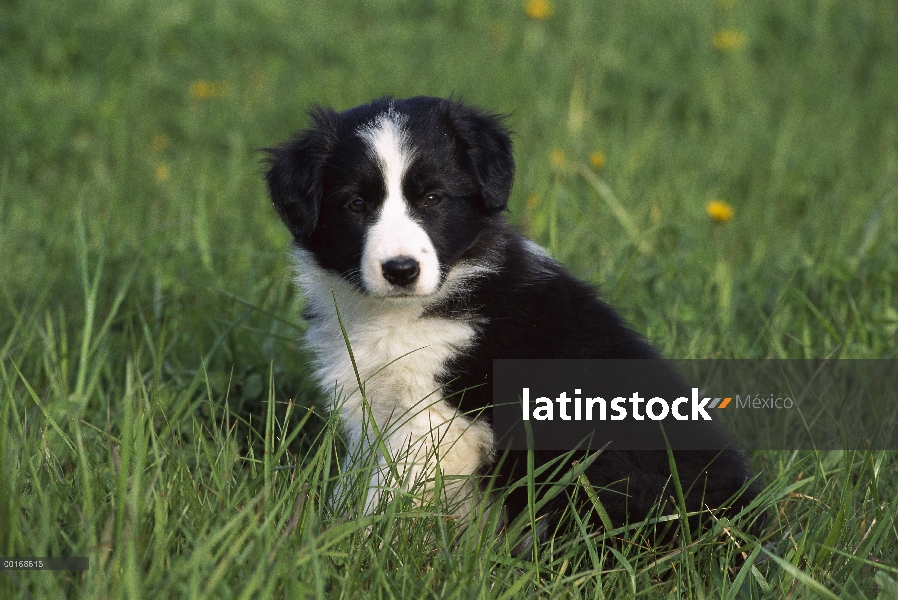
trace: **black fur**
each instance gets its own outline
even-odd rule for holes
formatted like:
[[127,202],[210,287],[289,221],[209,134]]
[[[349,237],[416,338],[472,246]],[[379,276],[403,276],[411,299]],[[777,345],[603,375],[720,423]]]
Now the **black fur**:
[[[465,299],[430,308],[433,314],[476,315],[484,320],[474,350],[455,359],[445,379],[448,399],[466,412],[489,408],[492,403],[492,362],[493,358],[610,359],[659,359],[659,353],[624,323],[613,309],[596,296],[596,292],[553,262],[535,261],[533,253],[524,247],[524,238],[500,224],[481,235],[478,244],[501,256],[502,270],[483,279]],[[645,519],[659,498],[666,503],[668,513],[676,505],[669,503],[675,496],[667,452],[660,451],[630,451],[607,449],[584,471],[615,526]],[[751,472],[745,456],[734,450],[714,451],[676,451],[673,455],[689,512],[727,507],[723,513],[732,516],[746,506],[761,490],[757,482],[750,482]],[[509,452],[499,466],[497,481],[501,484],[522,479],[526,473],[525,453]],[[511,493],[505,505],[511,517],[527,510],[527,489],[521,486]],[[566,453],[557,451],[536,451],[535,466],[556,460]],[[569,500],[561,495],[549,504],[546,512],[558,514]],[[693,528],[703,519],[692,518]],[[483,474],[492,473],[493,467],[488,465]],[[472,253],[483,251],[474,246]]]

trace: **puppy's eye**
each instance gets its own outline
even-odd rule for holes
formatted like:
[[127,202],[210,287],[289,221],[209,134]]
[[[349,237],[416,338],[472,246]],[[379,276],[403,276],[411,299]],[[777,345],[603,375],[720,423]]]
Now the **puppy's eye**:
[[442,196],[435,194],[428,194],[422,202],[422,206],[427,207],[432,207],[438,205],[442,200]]
[[365,211],[366,207],[365,202],[360,198],[356,198],[348,203],[347,207],[350,211],[359,213]]

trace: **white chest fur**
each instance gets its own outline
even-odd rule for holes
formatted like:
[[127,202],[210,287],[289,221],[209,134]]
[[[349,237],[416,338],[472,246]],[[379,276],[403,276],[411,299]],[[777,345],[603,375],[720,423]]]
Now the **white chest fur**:
[[[371,512],[377,506],[380,489],[398,486],[409,488],[422,484],[425,491],[431,488],[437,460],[445,483],[444,491],[449,499],[461,503],[460,512],[471,511],[470,498],[476,486],[473,476],[492,452],[493,439],[490,427],[483,421],[470,419],[460,414],[444,400],[439,380],[449,360],[470,347],[476,335],[475,326],[463,320],[423,317],[425,304],[421,298],[378,298],[360,293],[352,286],[320,268],[300,250],[297,254],[299,283],[315,316],[306,334],[306,341],[315,354],[315,374],[321,387],[336,402],[330,409],[338,411],[352,457],[370,451],[379,452],[378,465],[369,484],[366,510]],[[337,308],[356,363],[354,368],[338,319]],[[455,276],[459,282],[477,273],[476,267]],[[450,280],[443,284],[447,294],[457,285]],[[391,481],[390,472],[399,474],[401,481]],[[382,433],[383,447],[376,438],[376,430]],[[380,448],[386,448],[390,459],[383,458]],[[377,428],[366,425],[372,416]],[[365,394],[359,393],[359,378]]]

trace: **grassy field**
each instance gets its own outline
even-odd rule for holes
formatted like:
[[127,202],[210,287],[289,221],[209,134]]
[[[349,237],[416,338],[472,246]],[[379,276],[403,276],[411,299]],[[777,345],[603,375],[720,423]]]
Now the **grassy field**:
[[[457,533],[452,522],[401,498],[372,518],[335,517],[324,505],[340,450],[334,425],[322,416],[301,345],[300,302],[291,283],[287,235],[265,196],[258,153],[304,126],[310,102],[346,108],[381,95],[458,95],[510,117],[519,168],[508,217],[580,276],[598,285],[633,324],[672,357],[898,357],[898,7],[893,0],[794,0],[497,2],[445,0],[324,2],[75,0],[58,3],[0,1],[0,531],[0,556],[90,556],[88,572],[0,571],[0,596],[30,598],[485,597],[898,598],[898,456],[891,452],[757,452],[751,457],[767,489],[759,503],[770,515],[761,539],[719,525],[680,548],[653,548],[643,543],[639,524],[625,530],[573,533],[548,540],[537,561],[512,557],[507,543],[488,530]],[[714,220],[706,209],[715,200],[726,203]]]

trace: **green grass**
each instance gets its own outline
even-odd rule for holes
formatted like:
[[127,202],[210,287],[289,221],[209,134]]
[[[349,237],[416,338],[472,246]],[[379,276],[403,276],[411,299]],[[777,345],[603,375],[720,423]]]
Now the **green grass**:
[[[314,405],[320,396],[309,380],[297,299],[286,254],[288,236],[265,197],[257,149],[280,141],[306,124],[304,110],[312,101],[344,109],[380,95],[451,94],[511,116],[518,169],[509,218],[578,274],[603,288],[607,297],[670,357],[897,357],[898,343],[898,8],[893,1],[557,2],[550,20],[529,20],[520,3],[431,0],[423,2],[266,2],[78,0],[66,3],[0,3],[0,468],[0,556],[89,555],[87,573],[0,571],[2,596],[40,598],[471,597],[892,598],[898,596],[897,458],[894,452],[757,452],[751,457],[768,490],[759,501],[771,515],[760,541],[721,522],[683,548],[652,548],[642,543],[643,523],[624,531],[589,532],[577,525],[538,548],[539,562],[511,556],[509,538],[496,539],[489,527],[460,533],[437,509],[401,496],[370,519],[334,516],[325,506],[341,451],[334,424]],[[704,206],[721,198],[736,209],[731,222],[713,223]],[[720,51],[711,42],[720,29],[744,33],[744,46]],[[597,150],[608,160],[597,172],[588,159]]]

